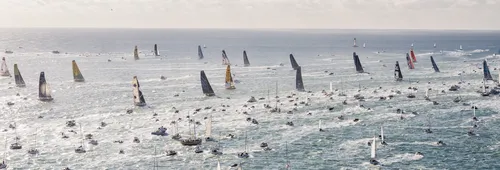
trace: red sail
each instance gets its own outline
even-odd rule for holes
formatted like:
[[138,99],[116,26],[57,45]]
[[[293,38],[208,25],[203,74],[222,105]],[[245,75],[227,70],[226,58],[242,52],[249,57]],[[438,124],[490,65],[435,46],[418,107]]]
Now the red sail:
[[411,58],[413,62],[417,62],[416,57],[412,48],[410,51]]

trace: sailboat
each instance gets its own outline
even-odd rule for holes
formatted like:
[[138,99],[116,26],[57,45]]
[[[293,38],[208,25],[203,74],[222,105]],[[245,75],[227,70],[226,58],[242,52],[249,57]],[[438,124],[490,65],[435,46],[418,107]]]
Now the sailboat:
[[245,150],[244,152],[238,153],[238,157],[241,158],[248,158],[249,156],[248,152],[247,151],[247,132],[245,132]]
[[482,93],[480,94],[483,96],[489,96],[490,93],[486,91],[486,86],[485,85],[486,79],[483,79]]
[[414,46],[413,42],[411,45],[411,48],[415,47]]
[[75,60],[72,60],[72,66],[74,81],[77,82],[84,82],[85,80],[79,69],[78,65],[77,65]]
[[210,116],[207,120],[206,127],[205,136],[205,140],[208,141],[213,141],[215,140],[211,137],[212,129],[212,115],[210,115]]
[[272,113],[276,112],[280,112],[281,111],[280,108],[276,107],[278,106],[278,100],[279,102],[278,97],[279,99],[278,92],[278,82],[276,82],[275,91],[275,100],[276,98],[275,103],[275,108],[271,109],[270,113],[271,112]]
[[5,169],[7,168],[7,164],[5,162],[7,150],[7,138],[5,138],[5,146],[4,151],[3,160],[0,164],[0,169]]
[[2,62],[0,72],[0,76],[8,77],[12,76],[11,75],[8,69],[5,58],[4,56],[2,59]]
[[294,57],[293,54],[290,54],[289,56],[292,68],[295,70],[297,70],[297,69],[299,66]]
[[134,51],[134,58],[135,60],[139,60],[138,48],[139,47],[135,46]]
[[226,50],[222,50],[222,64],[225,65],[230,65],[230,62],[225,51]]
[[42,72],[40,73],[39,86],[39,100],[42,101],[52,101],[53,99],[51,95],[51,92],[49,86],[46,81],[44,72]]
[[358,47],[356,43],[356,38],[354,38],[353,43],[353,47]]
[[341,86],[341,90],[338,95],[339,96],[347,96],[345,93],[343,86],[344,88],[343,84],[343,80],[341,76],[340,82]]
[[243,55],[244,65],[245,67],[250,66],[250,64],[246,51],[243,51]]
[[487,80],[493,80],[491,75],[489,69],[486,59],[483,61],[483,71],[484,79]]
[[230,65],[227,65],[226,71],[225,82],[225,88],[228,89],[235,89],[235,87],[231,72],[230,67]]
[[417,62],[416,56],[415,56],[413,48],[410,49],[410,55],[413,63],[414,61],[414,63]]
[[394,75],[396,81],[402,81],[403,77],[402,73],[401,72],[400,66],[398,61],[396,61]]
[[366,46],[366,43],[363,43],[363,48],[367,47]]
[[425,100],[430,101],[430,99],[428,95],[429,90],[427,87],[426,91],[424,99],[425,97]]
[[433,58],[433,56],[430,56],[430,58],[433,68],[435,72],[440,72],[439,68],[438,67]]
[[411,80],[408,80],[410,84],[410,89],[411,87],[410,92],[407,96],[409,98],[415,98],[415,95],[413,93],[413,87],[411,85]]
[[[202,139],[198,138],[197,139],[196,132],[196,125],[195,123],[193,127],[194,133],[189,138],[185,139],[181,139],[180,141],[182,145],[187,146],[194,146],[201,145],[202,141]],[[191,122],[189,122],[189,128],[191,128]]]
[[17,87],[25,87],[26,85],[24,81],[18,68],[17,64],[14,64],[14,72],[15,82]]
[[321,128],[321,120],[319,120],[319,124],[318,127],[320,132],[321,132],[325,131]]
[[285,166],[286,170],[290,170],[291,169],[290,162],[288,158],[288,151],[287,147],[288,149],[287,144],[289,142],[286,142],[285,145],[285,153],[286,165]]
[[200,45],[198,45],[198,55],[199,59],[203,59],[204,57],[203,52]]
[[406,56],[407,64],[409,68],[410,69],[414,69],[415,68],[413,62],[408,53],[406,53]]
[[133,81],[132,83],[133,87],[134,105],[137,106],[146,106],[146,103],[143,95],[141,89],[140,91],[140,86],[138,81],[137,76],[135,76],[133,77]]
[[37,134],[36,131],[34,135],[35,136],[34,139],[34,147],[28,150],[28,153],[33,155],[37,155],[39,152],[37,148],[36,150],[37,138],[36,139]]
[[364,73],[364,70],[360,62],[359,56],[354,52],[353,53],[353,58],[356,70],[358,73]]
[[301,72],[301,68],[300,65],[297,69],[296,74],[296,88],[297,90],[302,92],[305,91],[302,78]]
[[459,48],[459,50],[463,50],[462,45],[460,45]]
[[433,48],[436,48],[437,46],[436,42],[435,44],[434,42]]
[[17,126],[14,122],[14,127],[16,127],[15,130],[15,143],[11,144],[10,149],[14,150],[21,149],[22,149],[22,146],[19,142],[19,137],[17,133]]
[[157,44],[154,44],[154,55],[156,56],[160,56],[159,50],[158,49]]
[[376,137],[373,137],[373,140],[371,144],[371,155],[370,164],[375,165],[379,165],[379,163],[376,159]]
[[330,82],[330,92],[333,92],[333,82]]
[[215,96],[215,94],[208,80],[204,71],[203,70],[200,72],[200,76],[202,88],[203,93],[207,96]]
[[472,105],[473,113],[473,118],[471,118],[475,121],[479,121],[478,120],[476,116],[476,108],[474,104]]
[[220,162],[221,161],[217,160],[217,170],[221,170],[221,167]]
[[380,133],[381,143],[383,145],[387,145],[386,141],[385,143],[385,138],[383,128],[383,126],[381,126],[381,133],[380,131],[381,135]]
[[81,144],[76,150],[75,148],[75,153],[86,153],[86,151],[84,145],[84,138],[82,128],[80,123],[80,133],[82,138],[81,140]]

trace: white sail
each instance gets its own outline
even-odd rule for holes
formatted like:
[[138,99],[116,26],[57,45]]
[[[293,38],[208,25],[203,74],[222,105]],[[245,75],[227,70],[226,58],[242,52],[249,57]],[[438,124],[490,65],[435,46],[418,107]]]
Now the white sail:
[[428,92],[429,90],[427,88],[425,95],[425,97],[429,98],[428,97]]
[[353,43],[353,47],[358,47],[356,43],[356,38],[354,38]]
[[472,109],[473,107],[473,117],[476,117],[476,112],[475,105],[473,105]]
[[218,160],[217,165],[217,170],[221,170],[220,160],[219,162]]
[[459,50],[463,50],[462,45],[460,45]]
[[366,43],[363,43],[363,48],[367,47],[366,46]]
[[206,127],[205,137],[210,137],[212,132],[211,133],[212,127],[212,116],[209,116],[211,117],[207,120]]
[[375,138],[374,136],[373,141],[371,144],[371,158],[374,159],[376,158],[376,136]]
[[433,46],[435,49],[437,46],[435,42]]
[[5,56],[4,58],[3,56],[2,61],[0,72],[0,75],[3,76],[11,76],[6,63]]
[[45,84],[45,93],[47,97],[51,97],[51,91],[48,84]]
[[319,120],[319,125],[318,126],[320,130],[321,128],[321,120]]
[[384,135],[383,126],[381,126],[381,141],[384,142]]
[[[333,92],[333,84],[334,83],[330,82],[330,92]],[[500,80],[500,79],[499,78],[499,80]]]
[[414,47],[414,44],[412,42],[411,47]]

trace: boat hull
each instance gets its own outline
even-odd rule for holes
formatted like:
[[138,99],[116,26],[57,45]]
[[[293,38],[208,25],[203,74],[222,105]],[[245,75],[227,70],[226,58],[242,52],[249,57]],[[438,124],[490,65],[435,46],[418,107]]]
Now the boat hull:
[[43,102],[51,101],[54,99],[51,97],[43,97],[38,99],[41,101],[45,101]]

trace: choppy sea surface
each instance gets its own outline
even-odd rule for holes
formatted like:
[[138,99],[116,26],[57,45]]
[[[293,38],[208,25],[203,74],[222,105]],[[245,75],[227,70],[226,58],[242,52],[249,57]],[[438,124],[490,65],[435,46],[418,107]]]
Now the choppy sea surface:
[[[13,75],[13,64],[17,64],[26,83],[26,88],[15,87],[14,77],[0,77],[0,129],[7,148],[0,147],[0,156],[5,159],[9,169],[62,169],[66,167],[73,169],[153,169],[156,161],[160,169],[216,169],[218,159],[224,169],[241,162],[243,169],[285,169],[287,159],[293,169],[500,169],[499,115],[500,103],[498,94],[483,98],[477,91],[482,89],[482,61],[486,58],[495,81],[485,82],[489,88],[497,87],[499,58],[500,32],[490,31],[418,31],[396,30],[234,30],[118,29],[0,29],[0,48],[14,52],[0,55],[6,58],[9,70]],[[203,141],[204,153],[196,154],[193,147],[186,147],[171,138],[150,135],[159,127],[166,126],[170,134],[174,134],[176,129],[170,122],[180,119],[178,129],[182,136],[190,135],[187,115],[202,124],[196,128],[197,136],[204,137],[206,117],[213,116],[212,136],[220,141],[224,154],[218,158],[209,152],[217,143]],[[221,53],[223,49],[227,52],[235,79],[240,81],[234,90],[225,90],[224,85],[225,67],[222,63]],[[369,164],[370,154],[369,140],[378,135],[382,125],[387,145],[377,144],[377,160],[383,165],[376,167]],[[38,78],[43,70],[54,98],[52,102],[38,101]],[[132,77],[137,75],[148,107],[133,107]],[[291,52],[301,67],[305,88],[309,93],[295,91],[295,71],[291,68],[289,58]],[[81,143],[80,124],[84,134],[91,134],[100,143],[96,146],[85,143],[88,152],[80,155],[74,151]],[[202,93],[199,75],[204,69],[217,97],[205,97]],[[407,69],[405,56],[412,43],[417,59],[414,70]],[[71,61],[75,59],[86,81],[82,83],[73,82]],[[262,106],[268,103],[275,104],[277,82],[281,113],[271,113]],[[357,53],[367,74],[356,74],[351,52]],[[394,81],[394,65],[397,60],[401,64],[404,81]],[[462,103],[477,105],[477,128],[472,128],[472,108]],[[21,150],[8,149],[17,134],[20,138]],[[238,158],[236,154],[245,150],[245,131],[250,158]],[[242,50],[247,50],[251,66],[243,67]],[[434,56],[441,73],[434,73],[429,56]],[[26,152],[36,144],[41,154],[33,156]],[[199,61],[197,54],[197,45],[202,45],[205,58]],[[152,52],[153,44],[158,44],[161,56],[156,58]],[[331,99],[323,94],[321,90],[329,91],[331,81],[334,91]],[[133,60],[133,49],[137,44],[141,60]],[[450,86],[463,80],[458,91],[447,91]],[[273,150],[264,152],[259,144],[266,141]],[[430,88],[429,97],[440,105],[424,100],[425,91]],[[166,156],[165,149],[178,151],[178,156]],[[253,103],[246,102],[251,96],[266,98]],[[357,101],[352,97],[358,93],[365,97],[365,101]],[[65,126],[68,120],[75,120],[77,125],[72,127]],[[247,121],[249,117],[258,120],[258,126]],[[352,48],[353,38],[357,38],[359,47]],[[393,94],[395,98],[384,100],[378,98]],[[439,139],[448,145],[444,146],[434,145]],[[318,126],[320,119],[325,132],[319,132]],[[339,91],[345,91],[348,97],[338,97]],[[411,100],[405,96],[411,92],[417,97]],[[466,135],[470,129],[474,129],[476,136]],[[458,103],[452,102],[458,95],[463,99]],[[142,142],[134,144],[133,137],[138,137]],[[434,131],[430,134],[423,131],[429,127]],[[9,128],[9,124],[17,124],[16,130]],[[286,126],[287,121],[293,121],[295,126]],[[98,129],[102,121],[109,125]],[[64,133],[70,137],[64,140],[60,134]],[[61,54],[51,54],[52,50],[59,50]],[[235,138],[227,138],[227,134],[234,134]],[[419,90],[409,91],[410,85]],[[133,113],[127,114],[126,109],[133,109]],[[404,114],[397,113],[397,109],[404,110]],[[419,151],[425,156],[414,156]],[[345,120],[336,119],[344,114]],[[168,80],[160,80],[162,74]],[[15,102],[9,107],[6,102]]]

